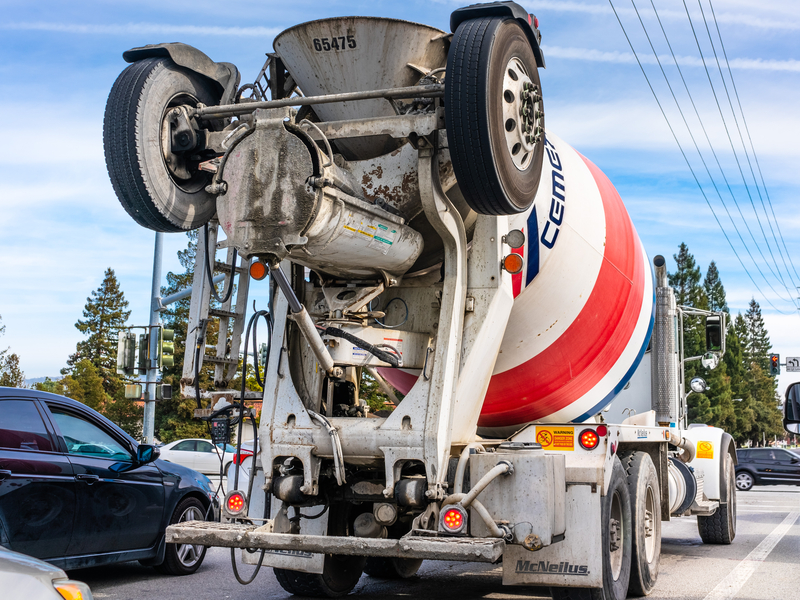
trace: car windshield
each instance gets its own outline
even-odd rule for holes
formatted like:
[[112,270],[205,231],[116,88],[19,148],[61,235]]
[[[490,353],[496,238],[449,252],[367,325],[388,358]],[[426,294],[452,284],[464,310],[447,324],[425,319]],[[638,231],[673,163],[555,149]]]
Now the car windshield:
[[224,451],[226,453],[235,453],[236,449],[234,445],[228,444],[217,444],[217,447]]

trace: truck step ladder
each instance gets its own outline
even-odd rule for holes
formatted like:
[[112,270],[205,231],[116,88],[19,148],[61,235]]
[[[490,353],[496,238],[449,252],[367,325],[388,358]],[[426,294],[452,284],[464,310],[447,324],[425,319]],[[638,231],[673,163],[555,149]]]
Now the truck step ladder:
[[[184,397],[195,397],[195,373],[200,371],[205,363],[214,364],[214,386],[217,391],[228,396],[239,397],[236,391],[227,389],[237,370],[249,290],[249,277],[247,261],[238,258],[233,275],[233,281],[229,281],[234,254],[234,248],[228,247],[225,261],[214,260],[213,273],[220,272],[226,274],[223,290],[232,285],[236,286],[226,301],[220,305],[212,307],[212,282],[208,278],[204,261],[210,261],[202,233],[198,238],[183,370],[181,382],[181,392]],[[213,319],[219,320],[218,342],[209,354],[206,349],[206,334],[209,322]],[[215,220],[208,224],[208,245],[216,254],[219,225]],[[198,343],[200,347],[198,364],[194,365]],[[201,390],[201,397],[209,397],[209,392]]]

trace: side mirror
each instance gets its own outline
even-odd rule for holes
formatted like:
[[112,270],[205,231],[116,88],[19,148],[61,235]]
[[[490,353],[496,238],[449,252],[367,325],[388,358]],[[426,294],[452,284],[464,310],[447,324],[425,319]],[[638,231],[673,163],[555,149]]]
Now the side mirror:
[[709,388],[706,381],[702,378],[696,377],[691,380],[690,385],[691,391],[697,393],[702,393],[708,390]]
[[784,406],[784,427],[789,433],[800,434],[800,381],[790,385],[787,389],[785,395],[786,398]]
[[706,348],[708,353],[713,352],[723,356],[725,352],[726,320],[726,313],[718,313],[706,317]]
[[137,447],[136,460],[138,464],[146,464],[155,461],[160,455],[160,449],[151,445],[141,444]]
[[704,368],[711,370],[715,369],[719,364],[719,357],[716,353],[708,352],[701,357],[701,363]]

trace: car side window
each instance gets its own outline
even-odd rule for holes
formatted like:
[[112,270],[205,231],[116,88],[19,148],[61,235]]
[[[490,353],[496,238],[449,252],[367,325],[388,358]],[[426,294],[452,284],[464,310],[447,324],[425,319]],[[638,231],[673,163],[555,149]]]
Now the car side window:
[[174,451],[195,451],[195,440],[185,440],[175,445],[172,449]]
[[43,420],[34,402],[27,400],[2,400],[0,404],[0,413],[3,417],[0,421],[0,448],[40,451],[52,451],[53,447],[51,439]]
[[737,453],[737,457],[740,459],[744,459],[746,460],[750,458],[750,451],[748,450],[738,450]]
[[202,441],[197,441],[197,452],[205,452],[209,453],[214,451],[214,447],[210,442]]
[[784,462],[791,462],[793,458],[798,458],[797,456],[790,452],[786,450],[781,449],[773,450],[777,460]]
[[51,413],[65,441],[69,454],[111,459],[116,461],[132,459],[131,453],[126,449],[109,434],[96,425],[78,416],[51,406]]

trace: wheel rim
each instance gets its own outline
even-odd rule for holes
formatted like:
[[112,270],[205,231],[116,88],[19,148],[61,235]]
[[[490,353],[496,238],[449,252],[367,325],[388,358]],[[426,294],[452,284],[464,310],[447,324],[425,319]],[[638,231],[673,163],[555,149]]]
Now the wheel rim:
[[[176,547],[177,558],[182,565],[187,568],[193,567],[202,559],[204,547],[201,545],[181,544]],[[204,515],[198,507],[194,506],[189,506],[180,516],[178,523],[190,521],[199,521],[204,520]]]
[[655,523],[656,508],[655,495],[652,487],[648,485],[646,495],[644,523],[645,545],[645,554],[647,563],[651,563],[654,558],[656,550],[656,521]]
[[532,82],[522,61],[514,56],[506,66],[501,93],[502,95],[503,119],[507,149],[516,168],[521,171],[527,170],[533,160],[535,148],[543,133],[543,114],[541,102],[542,98],[539,88]]
[[616,581],[620,576],[623,564],[624,542],[624,528],[622,503],[618,492],[614,491],[612,499],[609,522],[609,545],[610,563],[613,579]]
[[752,477],[747,473],[743,473],[736,474],[736,487],[739,489],[745,490],[753,486]]

